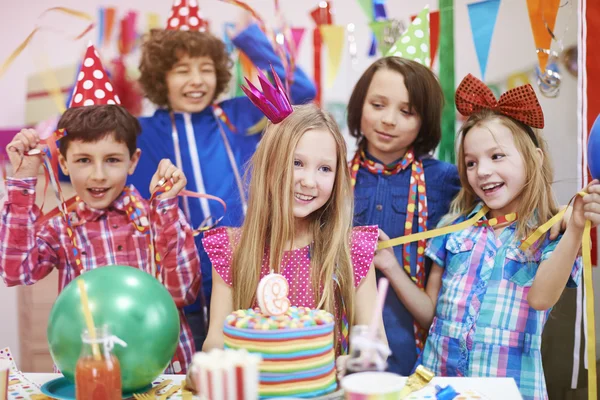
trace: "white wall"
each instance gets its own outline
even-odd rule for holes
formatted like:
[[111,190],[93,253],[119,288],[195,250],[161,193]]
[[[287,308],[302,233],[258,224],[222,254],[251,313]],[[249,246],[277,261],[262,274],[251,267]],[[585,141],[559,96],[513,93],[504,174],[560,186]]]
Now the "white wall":
[[[540,98],[546,117],[545,133],[556,170],[556,192],[561,203],[566,203],[576,191],[577,166],[576,111],[576,79],[564,72],[561,94],[557,99]],[[525,0],[503,0],[501,4],[488,62],[487,81],[492,82],[504,80],[513,72],[533,67],[537,63]],[[333,0],[335,24],[356,23],[356,36],[359,58],[359,64],[353,70],[347,51],[337,80],[332,88],[324,88],[324,101],[346,101],[355,82],[367,66],[374,60],[365,57],[371,38],[365,17],[355,0]],[[40,66],[34,64],[33,50],[26,50],[0,80],[0,126],[21,126],[24,121],[24,108],[27,76],[39,71]],[[46,9],[56,5],[55,0],[33,0],[12,2],[10,8],[2,1],[3,22],[0,26],[0,62],[32,31],[40,14]],[[466,5],[472,1],[455,0],[456,82],[469,72],[480,76],[469,23]],[[304,35],[298,62],[312,76],[312,29],[314,25],[308,12],[318,4],[318,0],[280,0],[282,9],[292,25],[310,28]],[[86,40],[73,42],[55,33],[47,33],[35,40],[30,49],[43,48],[48,52],[48,65],[55,67],[74,64],[79,61]],[[0,347],[8,344],[17,352],[15,309],[15,290],[0,286],[1,317],[6,322],[0,329]],[[237,8],[217,0],[199,0],[202,10],[211,23],[216,34],[221,35],[223,22],[233,22],[239,13]],[[145,12],[158,12],[164,22],[170,7],[170,0],[119,0],[118,7],[120,13],[132,9],[142,12],[139,21],[140,26],[145,27]],[[577,12],[569,9],[573,2],[559,12],[556,32],[560,37],[568,26],[564,39],[565,45],[576,44]],[[408,21],[409,16],[417,13],[429,2],[425,0],[388,1],[388,16]],[[62,0],[61,6],[82,10],[96,16],[98,6],[118,6],[117,2]],[[273,21],[273,0],[247,0],[267,21]],[[42,20],[47,22],[58,21],[58,26],[72,34],[85,26],[70,19],[47,15]],[[102,56],[108,60],[115,53],[114,48],[101,50]],[[89,39],[96,40],[96,32],[87,35]],[[431,1],[431,10],[438,6]],[[138,61],[131,59],[131,65],[136,65]]]

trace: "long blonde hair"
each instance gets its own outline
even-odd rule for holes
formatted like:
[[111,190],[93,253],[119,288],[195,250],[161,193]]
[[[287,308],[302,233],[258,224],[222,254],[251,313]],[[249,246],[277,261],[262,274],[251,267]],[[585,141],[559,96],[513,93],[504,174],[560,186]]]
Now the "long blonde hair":
[[[457,163],[459,175],[462,187],[459,193],[450,206],[450,215],[445,221],[450,222],[461,216],[468,215],[480,201],[468,182],[464,153],[464,138],[473,127],[495,120],[499,121],[511,131],[516,146],[524,162],[526,177],[525,184],[520,194],[517,209],[518,218],[515,238],[520,240],[530,235],[540,225],[546,222],[558,211],[552,189],[553,171],[544,140],[539,131],[529,127],[520,122],[491,110],[483,110],[471,115],[461,128],[459,135],[459,139]],[[537,148],[542,151],[544,157],[538,157]]]
[[350,236],[352,231],[353,197],[348,169],[346,163],[346,144],[337,125],[331,116],[313,104],[294,107],[294,112],[279,124],[269,124],[251,161],[248,173],[250,177],[248,209],[240,239],[233,253],[232,268],[234,310],[253,306],[266,248],[270,251],[269,269],[279,271],[286,244],[293,243],[294,229],[293,202],[293,159],[295,149],[302,135],[309,130],[317,129],[330,132],[336,143],[337,160],[334,185],[331,196],[324,206],[310,215],[310,230],[313,240],[310,263],[311,281],[317,307],[335,313],[335,276],[340,286],[340,291],[351,327],[354,305],[353,271],[350,254]]

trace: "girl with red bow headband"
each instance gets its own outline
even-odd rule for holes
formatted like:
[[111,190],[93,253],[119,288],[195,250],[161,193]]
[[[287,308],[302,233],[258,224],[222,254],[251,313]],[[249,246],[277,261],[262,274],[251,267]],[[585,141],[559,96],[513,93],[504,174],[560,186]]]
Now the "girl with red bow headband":
[[462,187],[443,223],[453,225],[474,217],[480,220],[464,230],[435,237],[428,244],[425,254],[433,263],[426,289],[427,296],[422,296],[423,313],[428,313],[432,322],[425,348],[418,362],[438,374],[446,376],[490,376],[514,378],[524,399],[546,399],[547,395],[540,349],[542,332],[550,310],[558,300],[565,286],[575,286],[580,282],[581,262],[578,256],[585,220],[600,223],[600,185],[596,180],[589,186],[585,197],[576,196],[572,215],[562,236],[554,240],[544,235],[527,253],[519,248],[521,241],[558,212],[552,191],[552,169],[544,141],[537,129],[544,127],[544,117],[533,88],[527,85],[511,89],[497,101],[491,90],[475,77],[467,75],[456,91],[456,104],[459,112],[468,117],[460,131],[457,162]]

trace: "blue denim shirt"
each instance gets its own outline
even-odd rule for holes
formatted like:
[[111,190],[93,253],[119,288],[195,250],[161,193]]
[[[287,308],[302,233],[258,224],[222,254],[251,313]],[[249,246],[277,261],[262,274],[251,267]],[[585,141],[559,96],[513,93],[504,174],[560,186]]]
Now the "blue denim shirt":
[[[359,168],[355,189],[355,208],[354,225],[377,225],[391,238],[402,236],[404,232],[411,169],[408,168],[395,175],[387,176],[369,173],[365,168]],[[405,376],[410,375],[417,357],[417,351],[414,337],[413,318],[391,287],[387,294],[383,315],[385,330],[392,354],[388,359],[388,370]],[[434,229],[441,218],[447,213],[450,203],[460,189],[460,182],[456,166],[431,158],[423,158],[428,208],[427,229]],[[416,242],[411,247],[411,268],[413,275],[416,271]],[[402,260],[403,246],[398,246],[393,249],[398,260]],[[429,273],[430,261],[426,258],[426,274]],[[418,229],[415,212],[414,233]],[[380,161],[367,154],[373,161]],[[377,270],[377,278],[383,275]]]

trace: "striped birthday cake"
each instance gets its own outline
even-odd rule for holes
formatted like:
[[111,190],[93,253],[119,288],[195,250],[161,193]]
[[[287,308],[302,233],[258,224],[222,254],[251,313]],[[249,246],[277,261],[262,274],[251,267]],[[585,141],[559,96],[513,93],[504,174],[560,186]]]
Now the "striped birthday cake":
[[290,307],[284,314],[276,316],[267,316],[261,313],[259,309],[238,310],[229,315],[226,319],[224,327],[224,343],[226,349],[243,349],[261,356],[260,371],[259,394],[261,398],[269,398],[289,396],[307,398],[323,395],[334,391],[336,387],[334,340],[334,317],[324,310],[314,310],[304,307]]

